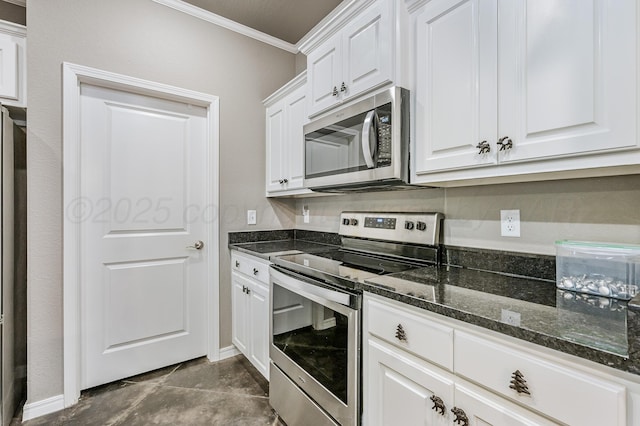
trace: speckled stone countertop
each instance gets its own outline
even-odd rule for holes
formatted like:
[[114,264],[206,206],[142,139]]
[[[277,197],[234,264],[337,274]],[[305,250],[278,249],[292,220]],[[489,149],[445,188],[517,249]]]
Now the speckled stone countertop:
[[[555,257],[456,247],[446,247],[443,256],[444,265],[422,268],[400,273],[368,278],[358,284],[357,288],[436,313],[619,369],[640,375],[640,298],[636,304],[608,298],[575,293],[555,288]],[[298,252],[311,253],[328,248],[326,244],[340,245],[334,234],[315,233],[308,231],[297,235],[294,230],[289,239],[256,243],[247,241],[232,243],[231,233],[229,247],[265,258],[278,254]]]

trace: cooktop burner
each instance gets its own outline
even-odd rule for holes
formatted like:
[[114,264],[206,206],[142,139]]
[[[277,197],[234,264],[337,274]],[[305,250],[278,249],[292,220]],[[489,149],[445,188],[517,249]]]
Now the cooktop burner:
[[343,212],[340,221],[340,234],[342,238],[342,248],[296,254],[284,254],[271,259],[276,266],[348,289],[354,289],[356,284],[378,276],[398,273],[437,264],[439,260],[439,246],[440,224],[443,216],[439,213],[399,213]]

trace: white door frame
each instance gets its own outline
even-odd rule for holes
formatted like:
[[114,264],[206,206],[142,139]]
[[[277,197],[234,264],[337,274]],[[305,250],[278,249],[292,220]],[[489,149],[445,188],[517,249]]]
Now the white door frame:
[[217,211],[219,204],[219,98],[215,96],[65,62],[63,66],[63,192],[63,303],[64,407],[76,404],[80,396],[81,358],[80,308],[80,270],[81,262],[80,243],[81,217],[74,217],[73,209],[81,208],[80,173],[80,87],[83,83],[186,103],[207,108],[207,148],[208,168],[206,186],[207,199],[205,208],[213,209],[211,220],[205,224],[209,247],[207,260],[209,281],[207,285],[207,326],[207,355],[210,361],[220,360],[219,331],[219,238],[219,216]]

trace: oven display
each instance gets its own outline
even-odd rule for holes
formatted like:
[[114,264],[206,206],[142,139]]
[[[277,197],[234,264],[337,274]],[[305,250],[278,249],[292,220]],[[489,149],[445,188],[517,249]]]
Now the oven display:
[[366,228],[391,229],[396,229],[396,218],[369,217],[365,217],[365,221],[364,226]]

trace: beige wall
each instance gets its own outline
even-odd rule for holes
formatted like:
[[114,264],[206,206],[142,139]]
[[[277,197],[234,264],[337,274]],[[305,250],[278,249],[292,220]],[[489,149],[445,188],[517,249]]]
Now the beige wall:
[[[296,204],[296,228],[337,232],[339,225],[337,217],[342,210],[375,210],[440,211],[445,213],[444,230],[444,244],[555,255],[554,241],[561,239],[571,239],[591,241],[605,241],[640,244],[640,175],[601,178],[478,186],[472,187],[334,196],[316,199],[298,200]],[[500,237],[500,209],[519,209],[521,216],[521,238]],[[309,224],[303,224],[302,205],[309,206],[311,219]]]
[[259,222],[255,229],[292,227],[292,203],[267,200],[264,196],[264,111],[261,101],[295,75],[295,56],[291,54],[194,18],[148,0],[30,0],[28,10],[29,149],[28,154],[29,252],[28,259],[29,301],[28,322],[28,402],[32,403],[63,393],[62,290],[62,135],[61,63],[66,61],[220,96],[220,171],[221,175],[220,204],[221,346],[230,345],[230,285],[229,256],[226,248],[228,231],[245,229],[246,208],[257,209]]

